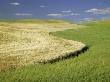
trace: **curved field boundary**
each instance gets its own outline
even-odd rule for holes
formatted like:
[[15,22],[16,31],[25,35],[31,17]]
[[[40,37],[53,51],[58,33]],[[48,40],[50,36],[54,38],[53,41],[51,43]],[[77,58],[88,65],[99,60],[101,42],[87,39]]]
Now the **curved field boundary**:
[[[48,29],[53,32],[53,28],[46,28],[46,26],[43,30],[43,26],[38,24],[24,24],[22,23],[19,27],[19,23],[10,24],[6,23],[0,25],[0,40],[1,38],[0,45],[0,69],[11,68],[9,67],[14,67],[31,64],[44,63],[51,63],[61,59],[66,58],[70,56],[76,56],[87,48],[86,45],[80,42],[75,41],[71,40],[67,40],[62,38],[60,38],[50,35]],[[62,28],[59,30],[63,30],[68,29],[70,28]],[[72,26],[67,24],[66,24],[68,26]],[[36,29],[35,27],[37,25]],[[57,28],[56,32],[58,30]],[[57,25],[60,26],[62,25]],[[76,26],[78,25],[73,25]],[[40,28],[41,26],[42,28]],[[47,25],[48,27],[48,24]],[[52,24],[51,25],[52,27]],[[55,31],[55,28],[54,29]],[[48,30],[45,30],[46,29]]]

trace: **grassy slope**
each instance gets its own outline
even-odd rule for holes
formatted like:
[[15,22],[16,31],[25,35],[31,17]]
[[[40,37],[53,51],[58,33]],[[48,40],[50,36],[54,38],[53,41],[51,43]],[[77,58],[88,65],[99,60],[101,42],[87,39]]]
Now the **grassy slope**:
[[67,31],[53,33],[53,35],[54,35],[66,38],[67,39],[71,39],[84,42],[85,43],[90,47],[88,51],[78,57],[65,60],[52,64],[38,65],[26,66],[26,67],[15,70],[13,70],[5,72],[1,72],[0,75],[0,82],[110,82],[110,63],[109,65],[110,59],[110,35],[110,23],[106,24],[106,21],[102,26],[100,22],[96,24],[91,24],[87,26],[91,26],[89,28],[85,28],[78,30],[65,30]]

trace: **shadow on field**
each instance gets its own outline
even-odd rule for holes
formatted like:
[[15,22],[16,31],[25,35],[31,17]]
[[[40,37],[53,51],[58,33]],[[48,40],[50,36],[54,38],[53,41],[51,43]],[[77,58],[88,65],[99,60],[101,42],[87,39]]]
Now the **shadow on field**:
[[80,50],[73,52],[69,52],[71,53],[64,55],[66,56],[60,56],[57,58],[51,60],[40,62],[39,63],[47,64],[48,63],[52,63],[50,64],[57,62],[61,60],[72,58],[77,57],[82,53],[85,53],[89,48],[89,46],[86,46],[84,47]]

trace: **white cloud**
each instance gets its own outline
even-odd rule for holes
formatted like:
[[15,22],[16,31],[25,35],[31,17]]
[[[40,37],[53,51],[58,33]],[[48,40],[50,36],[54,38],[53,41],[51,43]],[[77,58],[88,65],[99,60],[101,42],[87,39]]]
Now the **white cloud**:
[[75,16],[79,16],[81,14],[75,13],[51,13],[46,16],[53,17],[62,17]]
[[66,10],[68,11],[60,11],[63,13],[71,13],[73,11],[70,10]]
[[70,13],[71,16],[79,16],[81,14],[75,13]]
[[19,16],[32,16],[32,14],[28,13],[17,13],[14,15]]
[[46,16],[55,17],[63,17],[65,15],[58,13],[51,13]]
[[80,15],[80,14],[72,12],[71,10],[66,10],[68,11],[61,11],[61,13],[65,16],[76,16]]
[[17,6],[21,4],[17,2],[16,2],[14,2],[9,4],[13,5]]
[[84,12],[95,14],[99,14],[103,15],[110,14],[110,7],[103,9],[99,9],[95,8],[87,10]]
[[106,8],[109,9],[110,9],[110,7]]
[[40,5],[41,8],[45,8],[47,6],[43,5]]
[[91,18],[84,18],[81,20],[86,21],[93,21],[95,19]]

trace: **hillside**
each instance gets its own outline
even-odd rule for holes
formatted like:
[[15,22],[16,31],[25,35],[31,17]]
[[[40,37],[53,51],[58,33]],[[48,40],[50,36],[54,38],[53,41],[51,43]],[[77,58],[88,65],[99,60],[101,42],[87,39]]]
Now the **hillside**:
[[[110,21],[103,21],[104,23],[104,25],[99,21],[94,22],[96,23],[90,22],[89,22],[88,26],[87,23],[82,25],[87,25],[86,27],[86,28],[75,29],[71,29],[55,32],[57,31],[53,32],[50,33],[52,37],[55,36],[58,40],[59,42],[59,38],[65,38],[62,40],[69,39],[65,41],[67,41],[70,40],[82,42],[86,45],[88,45],[89,49],[84,53],[81,53],[78,57],[66,59],[52,64],[51,63],[43,64],[37,64],[24,66],[17,69],[13,68],[9,69],[11,70],[3,71],[3,69],[0,73],[0,82],[39,82],[110,82],[110,63],[109,65],[110,59],[110,35],[110,23],[107,23]],[[8,61],[8,63],[10,59],[11,60],[10,58]],[[11,39],[13,38],[11,37],[10,37]]]

